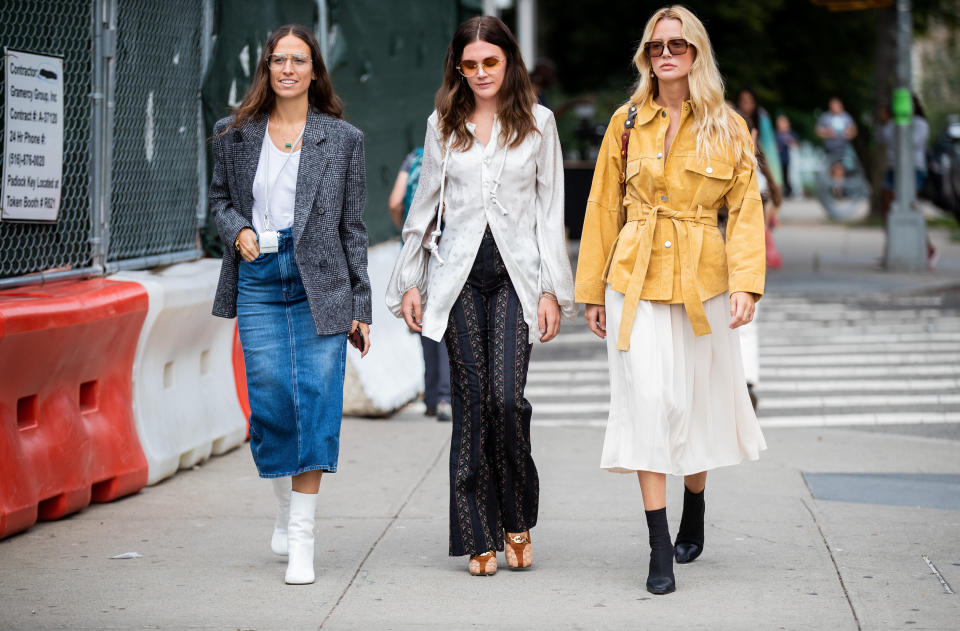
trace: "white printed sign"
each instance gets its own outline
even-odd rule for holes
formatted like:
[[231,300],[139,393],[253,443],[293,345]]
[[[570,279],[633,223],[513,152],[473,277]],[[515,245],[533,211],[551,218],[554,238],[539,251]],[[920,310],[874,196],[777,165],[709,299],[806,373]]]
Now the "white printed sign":
[[61,196],[63,155],[63,58],[24,52],[4,48],[5,86],[3,174],[2,193],[0,200],[0,218],[7,220],[39,222],[53,222],[57,220]]

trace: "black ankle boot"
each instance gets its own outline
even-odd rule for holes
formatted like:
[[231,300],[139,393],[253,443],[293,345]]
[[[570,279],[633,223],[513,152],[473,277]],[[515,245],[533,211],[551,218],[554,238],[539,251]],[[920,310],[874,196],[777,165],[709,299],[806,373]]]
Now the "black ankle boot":
[[673,562],[674,550],[671,544],[665,508],[652,511],[645,511],[649,534],[649,541],[651,549],[649,567],[649,572],[646,584],[647,590],[653,594],[667,594],[675,591],[675,581],[673,569]]
[[705,510],[704,491],[695,494],[684,486],[684,504],[681,522],[678,532],[675,545],[675,558],[678,563],[683,564],[691,562],[697,558],[702,552],[704,543],[704,514]]

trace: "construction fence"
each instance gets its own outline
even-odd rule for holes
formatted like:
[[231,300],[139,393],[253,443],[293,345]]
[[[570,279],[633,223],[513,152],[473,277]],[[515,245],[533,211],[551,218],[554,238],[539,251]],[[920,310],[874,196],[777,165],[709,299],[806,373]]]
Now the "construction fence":
[[[0,4],[0,41],[5,49],[63,57],[63,164],[58,221],[45,223],[0,222],[0,287],[46,280],[89,276],[199,258],[197,225],[206,216],[200,174],[206,172],[199,99],[204,56],[204,23],[209,4],[192,0],[13,0]],[[0,84],[0,110],[7,90]]]

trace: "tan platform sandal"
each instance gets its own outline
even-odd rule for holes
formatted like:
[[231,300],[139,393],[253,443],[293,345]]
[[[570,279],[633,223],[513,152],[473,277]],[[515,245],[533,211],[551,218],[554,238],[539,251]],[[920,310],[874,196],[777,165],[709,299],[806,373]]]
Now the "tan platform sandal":
[[495,549],[481,554],[470,556],[468,568],[472,576],[489,576],[495,574],[497,570],[497,559]]
[[505,555],[508,565],[512,569],[525,569],[532,566],[532,540],[529,531],[511,536],[508,535],[505,540],[506,545],[505,550]]

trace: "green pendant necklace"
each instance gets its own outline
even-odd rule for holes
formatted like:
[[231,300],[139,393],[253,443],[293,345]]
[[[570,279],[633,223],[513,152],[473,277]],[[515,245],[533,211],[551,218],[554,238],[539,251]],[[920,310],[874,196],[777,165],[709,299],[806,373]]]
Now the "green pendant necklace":
[[[284,144],[284,148],[287,149],[292,149],[293,145],[293,142],[285,142]],[[301,127],[301,130],[298,130],[296,138],[299,140],[301,133],[302,129]],[[269,118],[268,120],[268,127],[269,125]]]

